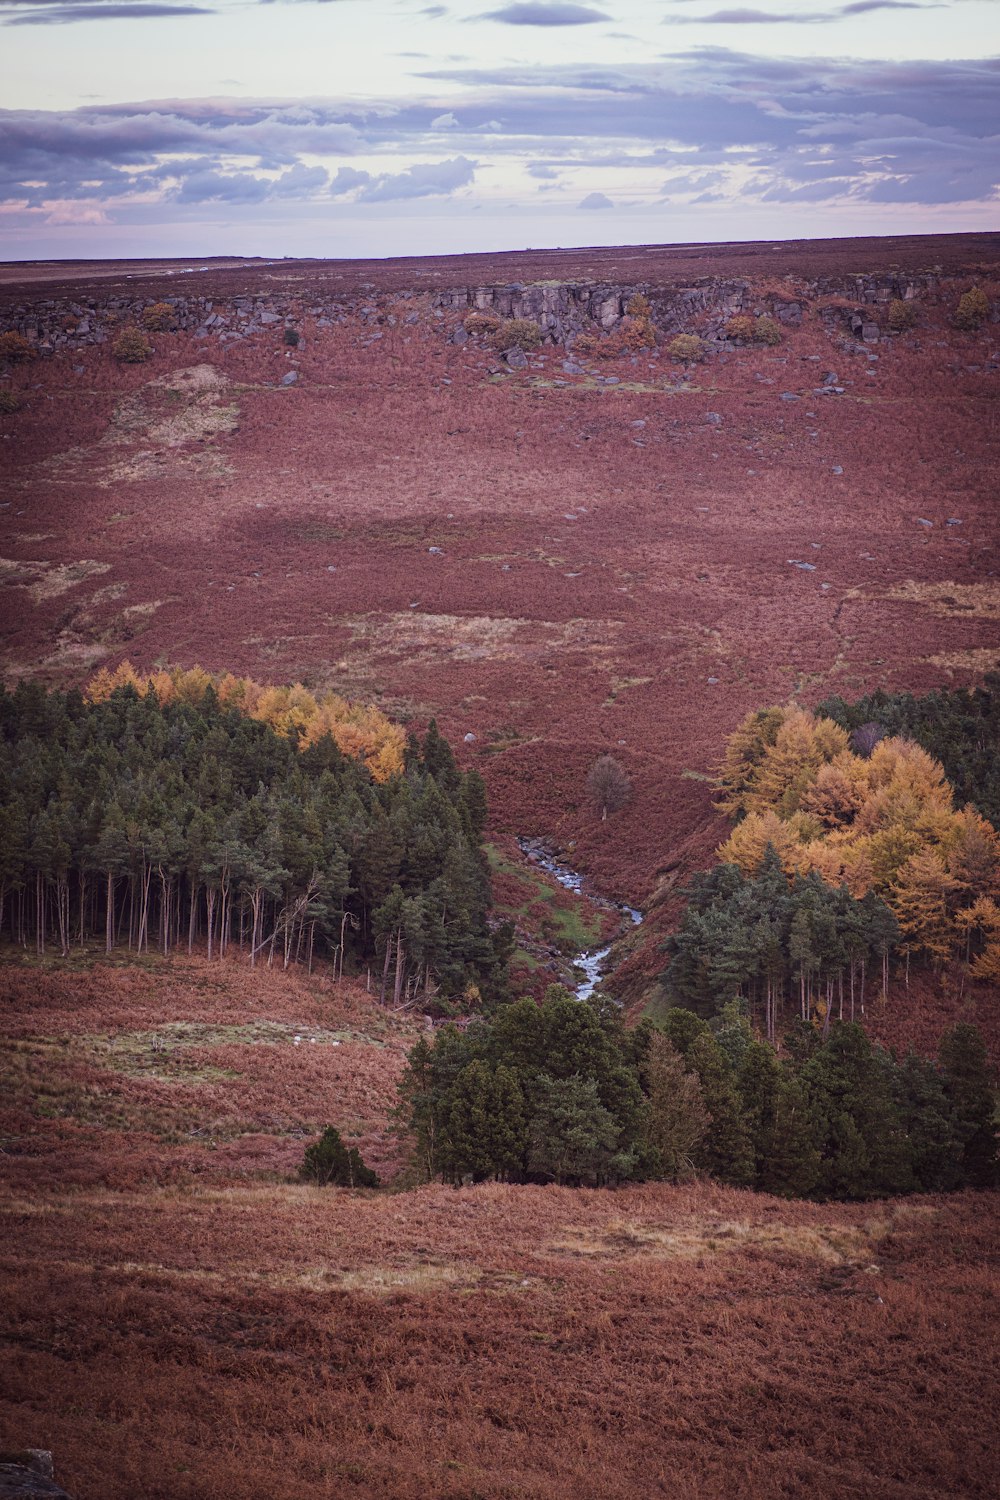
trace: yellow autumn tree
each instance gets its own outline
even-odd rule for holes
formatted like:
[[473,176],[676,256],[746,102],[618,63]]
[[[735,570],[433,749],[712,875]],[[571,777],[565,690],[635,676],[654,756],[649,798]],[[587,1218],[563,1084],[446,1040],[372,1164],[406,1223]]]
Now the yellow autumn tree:
[[[899,921],[905,950],[941,963],[957,948],[971,918],[958,918],[957,907],[981,913],[979,898],[1000,898],[1000,834],[971,807],[958,811],[942,765],[920,746],[899,736],[880,740],[867,758],[850,751],[845,732],[832,721],[786,705],[748,715],[729,739],[718,779],[718,807],[742,819],[718,853],[750,875],[758,870],[768,844],[774,846],[786,875],[815,871],[831,885],[844,884],[856,898],[874,890],[891,908]],[[975,941],[984,945],[976,960],[978,976],[991,972],[995,959],[993,940],[984,928]]]
[[750,812],[716,851],[721,862],[736,864],[745,875],[757,874],[769,845],[775,848],[785,874],[794,873],[799,867],[800,844],[794,830],[771,809],[760,813]]
[[750,810],[749,800],[753,793],[756,776],[767,749],[772,745],[785,717],[786,711],[778,706],[748,714],[726,742],[723,760],[715,784],[719,796],[714,806],[734,818]]
[[944,963],[954,951],[954,926],[949,909],[949,902],[957,888],[957,883],[948,873],[940,854],[932,849],[924,849],[910,856],[900,871],[889,893],[890,903],[899,925],[902,947],[908,958],[911,953],[921,953],[936,963]]
[[403,770],[405,739],[404,731],[373,705],[355,704],[331,692],[319,697],[299,682],[289,685],[264,685],[228,672],[214,676],[199,666],[161,670],[143,676],[128,660],[111,672],[103,668],[89,681],[84,694],[90,702],[102,702],[116,689],[127,686],[144,695],[151,687],[162,705],[173,701],[199,705],[211,687],[222,705],[269,725],[277,734],[294,739],[301,749],[316,743],[328,734],[346,756],[362,759],[375,780],[382,783]]
[[970,943],[975,937],[982,945],[979,952],[971,959],[970,972],[974,979],[1000,983],[1000,906],[989,896],[978,898],[970,907],[961,909],[956,916],[956,923],[966,937],[968,957]]

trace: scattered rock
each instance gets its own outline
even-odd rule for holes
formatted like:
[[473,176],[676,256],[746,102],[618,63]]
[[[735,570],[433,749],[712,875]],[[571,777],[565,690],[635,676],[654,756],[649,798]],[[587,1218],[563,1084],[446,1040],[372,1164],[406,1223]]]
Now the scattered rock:
[[722,415],[716,412],[707,412],[704,418],[705,424],[713,426],[719,426],[722,422]]
[[949,526],[958,526],[963,524],[963,521],[959,518],[947,518],[946,525]]
[[463,735],[464,743],[470,744],[475,742],[477,737],[474,733],[470,732]]
[[843,475],[844,471],[843,467],[840,465],[834,465],[831,470],[832,474],[836,476]]
[[468,342],[469,334],[462,324],[456,327],[451,336],[450,340],[451,344],[458,346],[463,346]]
[[793,392],[786,391],[781,393],[779,399],[785,402],[797,402],[800,400],[800,396]]
[[292,370],[283,375],[280,382],[281,385],[287,387],[293,385],[297,382],[299,377],[297,371]]
[[430,546],[428,549],[429,554],[437,556],[444,555],[444,549],[438,546]]
[[934,523],[930,520],[925,518],[917,518],[917,523],[926,528],[932,528]]
[[802,570],[811,571],[816,571],[816,566],[810,563],[799,560],[791,559],[787,559],[788,564],[796,567]]
[[579,375],[585,373],[582,366],[570,359],[566,359],[562,364],[562,369],[565,374],[572,375]]
[[526,368],[528,364],[527,357],[522,349],[516,347],[503,352],[502,357],[510,369],[515,370],[522,370]]
[[52,1454],[46,1450],[28,1449],[14,1452],[0,1452],[0,1500],[69,1500],[68,1493],[53,1481]]

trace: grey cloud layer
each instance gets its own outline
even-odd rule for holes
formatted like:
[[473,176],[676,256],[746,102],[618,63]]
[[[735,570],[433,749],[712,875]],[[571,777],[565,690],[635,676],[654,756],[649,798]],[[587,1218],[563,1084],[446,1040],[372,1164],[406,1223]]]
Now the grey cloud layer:
[[741,7],[720,10],[706,15],[669,15],[663,18],[663,25],[748,25],[791,24],[812,25],[825,24],[865,13],[886,10],[921,10],[942,8],[940,3],[928,3],[924,0],[855,0],[828,11],[807,11],[801,10],[767,11],[753,8]]
[[523,0],[523,3],[512,3],[492,11],[484,12],[480,18],[517,26],[551,27],[585,25],[611,19],[606,13],[590,6],[574,3],[546,3],[542,0]]
[[[646,201],[699,193],[717,200],[741,194],[761,202],[825,201],[943,203],[993,199],[1000,174],[1000,60],[888,63],[766,58],[719,48],[704,48],[638,67],[535,67],[440,71],[425,76],[437,91],[427,102],[343,104],[328,100],[275,102],[213,100],[98,106],[63,112],[0,111],[0,201],[37,207],[62,198],[119,201],[142,191],[176,203],[310,200],[327,196],[369,205],[446,197],[478,183],[478,168],[523,167],[537,181],[552,182],[570,172],[571,205],[604,206],[628,169],[630,197],[644,180]],[[395,158],[383,172],[371,163],[382,154]],[[441,161],[441,131],[446,127],[450,156]]]

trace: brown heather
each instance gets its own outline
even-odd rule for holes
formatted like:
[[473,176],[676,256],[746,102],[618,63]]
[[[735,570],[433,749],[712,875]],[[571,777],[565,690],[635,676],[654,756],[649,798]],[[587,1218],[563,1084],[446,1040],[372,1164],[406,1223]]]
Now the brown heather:
[[636,1496],[863,1496],[870,1500],[990,1496],[993,1483],[995,1199],[976,1195],[851,1206],[791,1203],[709,1185],[637,1187],[616,1192],[498,1186],[354,1194],[292,1183],[304,1139],[330,1118],[391,1176],[400,1151],[385,1134],[394,1079],[412,1033],[394,1027],[355,986],[187,961],[139,967],[4,968],[2,1320],[6,1352],[0,1384],[0,1444],[53,1448],[61,1480],[79,1500],[269,1500],[293,1494],[301,1500],[632,1500]]

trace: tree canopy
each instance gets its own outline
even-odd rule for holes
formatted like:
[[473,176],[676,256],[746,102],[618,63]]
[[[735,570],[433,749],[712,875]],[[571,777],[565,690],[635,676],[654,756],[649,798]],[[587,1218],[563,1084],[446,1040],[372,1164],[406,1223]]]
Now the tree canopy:
[[315,954],[373,972],[381,998],[396,1003],[494,1000],[505,995],[510,933],[491,919],[491,889],[481,838],[486,809],[483,783],[477,772],[462,774],[433,722],[423,742],[412,739],[393,774],[376,773],[363,746],[346,753],[329,730],[315,737],[289,722],[274,726],[237,708],[203,675],[174,694],[128,685],[84,697],[21,683],[13,692],[0,691],[0,933],[40,951],[101,939],[108,952],[119,945],[138,951],[204,943],[210,959],[239,951],[248,963],[311,963]]

